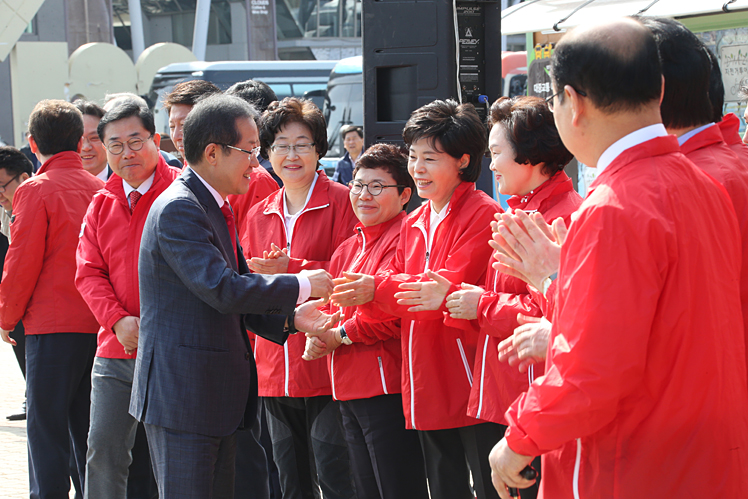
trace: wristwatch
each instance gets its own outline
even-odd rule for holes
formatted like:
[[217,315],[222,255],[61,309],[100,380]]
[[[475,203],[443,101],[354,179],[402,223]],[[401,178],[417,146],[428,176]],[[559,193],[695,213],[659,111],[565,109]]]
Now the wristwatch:
[[343,325],[342,324],[339,330],[339,331],[342,344],[346,345],[350,345],[353,343],[351,339],[348,336]]

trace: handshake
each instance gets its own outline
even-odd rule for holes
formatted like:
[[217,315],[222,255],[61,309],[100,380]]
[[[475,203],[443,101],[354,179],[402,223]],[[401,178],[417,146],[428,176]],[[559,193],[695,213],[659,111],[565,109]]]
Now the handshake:
[[[340,322],[342,315],[340,310],[331,315],[323,312],[319,309],[325,306],[332,298],[341,297],[334,300],[341,307],[342,302],[351,300],[355,303],[356,297],[351,299],[348,295],[354,296],[360,294],[350,287],[358,285],[358,281],[366,281],[367,287],[373,288],[373,279],[369,276],[352,274],[344,278],[333,280],[329,273],[323,270],[301,271],[309,279],[311,286],[311,297],[319,298],[313,301],[309,301],[297,307],[294,319],[294,326],[297,330],[305,333],[307,338],[305,351],[301,358],[308,361],[314,360],[330,353],[343,343],[341,327],[333,327]],[[372,288],[370,296],[367,301],[374,297]]]

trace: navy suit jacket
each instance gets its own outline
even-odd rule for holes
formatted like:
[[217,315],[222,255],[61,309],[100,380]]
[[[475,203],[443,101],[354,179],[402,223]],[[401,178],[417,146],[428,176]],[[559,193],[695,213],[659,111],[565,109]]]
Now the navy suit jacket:
[[244,326],[267,339],[283,345],[288,334],[282,332],[286,317],[294,310],[299,292],[298,281],[292,274],[270,276],[250,274],[240,247],[238,269],[225,219],[213,196],[191,169],[187,169],[153,203],[144,227],[139,257],[139,278],[141,318],[138,348],[129,413],[139,421],[180,431],[218,437],[230,435],[246,421],[248,427],[256,419],[257,381],[255,363]]

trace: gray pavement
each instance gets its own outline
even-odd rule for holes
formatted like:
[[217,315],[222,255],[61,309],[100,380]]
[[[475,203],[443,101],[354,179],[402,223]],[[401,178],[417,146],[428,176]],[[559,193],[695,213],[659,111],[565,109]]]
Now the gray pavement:
[[[28,462],[26,440],[26,421],[11,422],[6,419],[7,415],[18,412],[24,399],[25,383],[11,346],[5,343],[0,342],[0,467],[0,499],[24,499],[29,497]],[[74,498],[74,492],[69,497]]]

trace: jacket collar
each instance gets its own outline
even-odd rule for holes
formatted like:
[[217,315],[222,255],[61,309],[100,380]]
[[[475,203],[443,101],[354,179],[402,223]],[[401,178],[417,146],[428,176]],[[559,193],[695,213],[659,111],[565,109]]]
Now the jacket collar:
[[679,153],[680,149],[677,139],[674,135],[667,135],[654,138],[625,150],[601,173],[599,174],[591,184],[587,197],[599,185],[606,182],[620,171],[630,164],[643,159],[666,154]]
[[360,221],[354,228],[354,230],[358,237],[364,237],[369,245],[370,244],[377,239],[391,227],[395,223],[401,223],[402,219],[406,217],[406,212],[403,210],[393,218],[385,222],[372,226],[365,227]]
[[64,151],[54,155],[42,165],[37,172],[36,175],[44,173],[51,170],[60,169],[83,169],[82,160],[79,153],[72,151]]
[[[316,172],[318,176],[310,199],[303,211],[324,207],[329,205],[329,198],[328,193],[331,182],[322,169]],[[264,211],[265,214],[275,213],[283,217],[283,201],[285,193],[285,185],[273,195]]]
[[527,211],[539,211],[544,201],[557,194],[573,190],[573,182],[562,169],[531,192],[523,196],[513,196],[507,200],[507,204],[514,210],[520,209]]
[[715,144],[724,143],[722,135],[718,126],[710,126],[689,138],[686,142],[681,145],[681,151],[685,156],[697,150],[715,145]]
[[[453,211],[461,207],[472,192],[476,190],[475,182],[462,181],[457,187],[453,193],[448,203],[447,209],[448,211],[445,218]],[[428,231],[431,211],[431,202],[430,200],[426,206],[425,204],[419,216],[412,225],[414,227],[420,227]]]
[[741,143],[742,140],[739,134],[740,120],[734,113],[729,113],[723,117],[722,121],[717,124],[722,134],[724,142],[728,145],[733,145]]
[[[123,181],[117,174],[113,172],[107,181],[102,191],[105,195],[124,203],[128,203],[127,202],[124,192]],[[159,154],[159,157],[155,171],[153,183],[149,192],[151,192],[158,188],[160,182],[167,177],[169,166],[165,161],[163,157]]]

